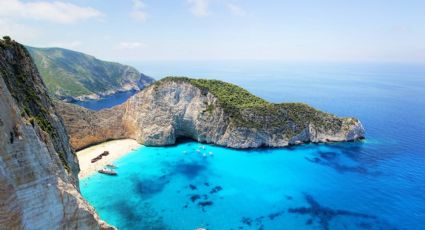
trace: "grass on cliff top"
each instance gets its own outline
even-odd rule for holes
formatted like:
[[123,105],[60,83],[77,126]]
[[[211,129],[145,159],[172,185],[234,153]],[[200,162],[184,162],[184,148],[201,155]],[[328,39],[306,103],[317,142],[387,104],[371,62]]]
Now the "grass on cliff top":
[[248,91],[236,85],[229,83],[217,80],[195,79],[184,77],[168,77],[161,80],[160,82],[173,81],[178,82],[178,81],[191,83],[201,89],[205,94],[208,92],[212,93],[213,95],[217,97],[222,106],[241,109],[268,106],[272,104],[252,94]]
[[[330,114],[319,111],[303,103],[282,103],[278,104],[269,102],[252,94],[248,91],[236,85],[217,80],[193,79],[185,77],[167,77],[157,82],[156,85],[169,81],[190,83],[201,89],[204,94],[211,93],[216,97],[222,107],[238,125],[242,125],[255,128],[267,126],[281,126],[290,123],[294,124],[297,130],[305,128],[310,123],[327,128],[333,128],[338,129],[341,125],[341,119]],[[243,112],[247,113],[254,116],[244,116]]]

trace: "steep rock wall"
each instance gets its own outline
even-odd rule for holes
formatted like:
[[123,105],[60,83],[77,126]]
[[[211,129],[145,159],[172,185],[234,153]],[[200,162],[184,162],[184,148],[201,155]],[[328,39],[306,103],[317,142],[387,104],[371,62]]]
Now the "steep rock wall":
[[10,40],[0,40],[0,198],[0,229],[112,229],[108,225],[101,221],[95,211],[82,197],[79,191],[77,175],[79,171],[78,162],[69,144],[68,135],[63,123],[47,93],[46,89],[27,51],[22,45]]

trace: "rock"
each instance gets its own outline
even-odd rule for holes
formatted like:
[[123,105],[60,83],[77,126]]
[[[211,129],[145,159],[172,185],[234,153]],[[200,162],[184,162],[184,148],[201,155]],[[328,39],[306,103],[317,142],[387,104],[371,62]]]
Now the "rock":
[[175,143],[178,138],[184,137],[205,143],[209,143],[234,148],[279,147],[307,143],[350,141],[364,138],[364,130],[359,120],[352,118],[339,118],[333,115],[316,110],[308,105],[297,103],[272,104],[254,96],[244,89],[225,82],[209,80],[199,80],[184,78],[166,78],[146,88],[132,97],[125,103],[110,109],[95,112],[81,107],[57,101],[57,106],[64,120],[69,132],[72,146],[76,149],[81,149],[90,145],[111,139],[132,138],[145,145],[154,146],[170,145]]
[[78,161],[69,143],[69,139],[63,121],[57,112],[51,100],[34,64],[27,51],[23,46],[13,41],[0,41],[0,154],[0,229],[114,229],[100,220],[94,209],[84,200],[80,193],[77,175],[79,171]]

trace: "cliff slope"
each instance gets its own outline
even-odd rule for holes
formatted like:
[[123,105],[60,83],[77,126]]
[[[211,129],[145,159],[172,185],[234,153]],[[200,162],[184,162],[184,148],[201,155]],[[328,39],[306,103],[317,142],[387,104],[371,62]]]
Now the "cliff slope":
[[103,61],[87,54],[60,48],[41,48],[27,47],[50,93],[60,99],[71,100],[76,100],[97,99],[101,97],[119,92],[133,90],[140,90],[154,81],[152,78],[140,73],[133,67],[116,63]]
[[23,46],[5,37],[5,40],[0,40],[0,194],[0,229],[106,229],[111,228],[101,221],[94,210],[81,196],[77,177],[79,170],[78,162],[69,144],[69,139],[62,120],[49,97],[46,89],[29,54]]
[[340,118],[333,115],[319,111],[307,105],[299,103],[291,103],[273,104],[255,96],[238,86],[220,81],[170,77],[157,82],[143,90],[131,98],[125,103],[111,109],[95,112],[77,106],[64,103],[59,103],[58,108],[63,117],[70,134],[72,146],[77,149],[110,139],[132,138],[145,145],[157,146],[174,144],[178,138],[183,137],[194,139],[200,142],[211,143],[232,148],[281,147],[296,144],[326,142],[351,141],[364,138],[364,130],[360,122],[355,118]]

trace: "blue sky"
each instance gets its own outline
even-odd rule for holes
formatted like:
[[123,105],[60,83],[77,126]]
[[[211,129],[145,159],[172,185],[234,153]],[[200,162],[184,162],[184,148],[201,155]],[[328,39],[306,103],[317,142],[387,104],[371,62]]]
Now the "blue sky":
[[119,0],[85,0],[63,1],[34,0],[30,1],[18,0],[0,0],[0,33],[10,35],[18,41],[31,46],[46,47],[57,46],[81,51],[107,60],[130,62],[146,60],[272,59],[298,61],[380,61],[425,62],[425,0],[357,0],[353,1],[331,0],[262,0]]

